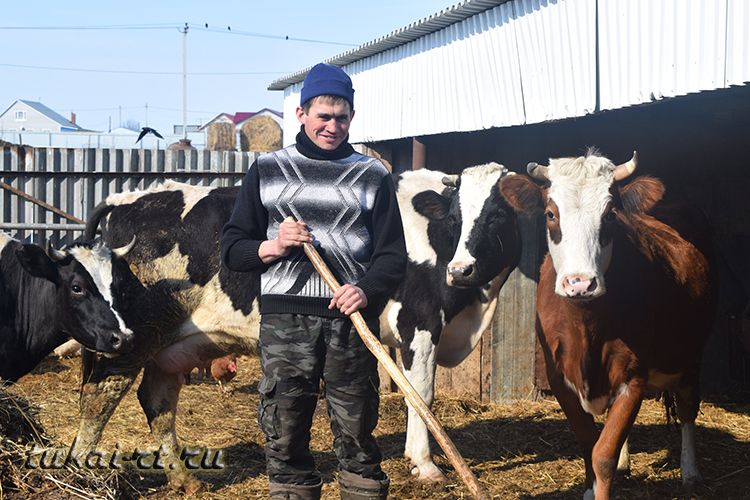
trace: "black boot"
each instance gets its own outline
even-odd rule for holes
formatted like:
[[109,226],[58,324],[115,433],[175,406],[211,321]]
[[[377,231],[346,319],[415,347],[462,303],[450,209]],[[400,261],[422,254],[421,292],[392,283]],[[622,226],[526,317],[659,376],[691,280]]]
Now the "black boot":
[[319,500],[321,495],[322,478],[317,485],[299,485],[295,484],[269,483],[269,495],[272,500]]
[[387,499],[388,492],[390,481],[387,475],[383,473],[384,479],[379,480],[367,478],[361,476],[345,470],[340,470],[338,479],[340,490],[341,500],[383,500]]

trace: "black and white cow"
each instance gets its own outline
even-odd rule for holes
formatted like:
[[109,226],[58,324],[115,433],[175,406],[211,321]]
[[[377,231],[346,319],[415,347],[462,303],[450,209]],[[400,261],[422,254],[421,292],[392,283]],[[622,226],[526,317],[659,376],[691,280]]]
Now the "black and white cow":
[[123,263],[119,256],[124,250],[113,251],[101,245],[74,245],[63,251],[51,250],[49,256],[39,245],[23,244],[0,231],[0,380],[15,381],[32,370],[45,356],[71,336],[87,347],[105,353],[126,351],[132,343],[133,332],[126,327],[121,316],[113,306],[112,287],[122,289],[123,284],[118,280]]
[[144,374],[138,390],[138,398],[161,453],[171,485],[189,493],[197,490],[201,484],[190,475],[181,460],[175,433],[175,414],[184,373],[224,354],[255,354],[257,350],[259,275],[255,273],[239,273],[228,270],[220,261],[219,243],[223,226],[231,215],[238,188],[215,188],[194,186],[169,181],[153,189],[111,195],[93,211],[88,221],[86,237],[93,237],[98,226],[102,224],[102,238],[107,243],[136,241],[126,257],[132,271],[143,286],[143,293],[122,295],[121,310],[136,336],[133,352],[115,359],[96,357],[93,353],[83,352],[84,381],[81,392],[81,418],[78,432],[69,454],[76,459],[83,459],[93,451],[110,416],[141,370]]
[[[87,237],[91,237],[101,221],[104,241],[111,246],[124,245],[136,237],[134,246],[127,256],[130,267],[145,287],[138,307],[123,305],[128,323],[137,334],[133,353],[113,360],[84,353],[84,382],[81,400],[82,415],[78,432],[70,454],[81,459],[94,449],[110,416],[142,367],[145,371],[137,394],[161,453],[171,485],[192,492],[200,486],[180,461],[174,425],[182,374],[197,365],[227,353],[254,354],[257,350],[259,274],[230,272],[220,261],[219,244],[222,227],[230,216],[238,189],[201,187],[169,182],[152,190],[114,194],[95,210],[88,223]],[[381,318],[384,339],[401,346],[407,376],[430,403],[436,362],[453,367],[469,354],[490,322],[499,289],[518,259],[520,250],[514,214],[500,194],[499,183],[507,172],[497,163],[466,169],[460,178],[452,176],[449,188],[443,184],[444,173],[425,170],[401,175],[398,181],[398,198],[404,221],[410,260],[406,281]],[[407,451],[424,478],[437,478],[439,473],[430,459],[426,433],[417,416],[410,415]]]
[[[520,259],[521,246],[515,213],[500,192],[501,183],[510,174],[500,164],[493,163],[465,169],[460,176],[446,176],[441,172],[425,170],[404,173],[398,178],[397,194],[405,232],[408,256],[406,279],[381,316],[381,338],[384,343],[399,347],[406,376],[427,404],[431,404],[434,397],[434,380],[436,365],[454,367],[464,360],[476,346],[485,330],[491,323],[500,289]],[[414,465],[413,474],[424,480],[440,480],[444,476],[431,460],[427,427],[409,406],[405,455]]]

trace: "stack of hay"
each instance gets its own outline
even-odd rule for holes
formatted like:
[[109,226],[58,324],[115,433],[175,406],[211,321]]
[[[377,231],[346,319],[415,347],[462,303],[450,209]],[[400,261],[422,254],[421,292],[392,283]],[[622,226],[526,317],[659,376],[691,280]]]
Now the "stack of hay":
[[116,471],[93,472],[68,468],[44,470],[25,466],[27,459],[33,452],[40,452],[42,449],[61,446],[46,434],[38,418],[39,408],[30,403],[27,399],[7,391],[5,386],[0,385],[0,498],[65,498],[74,496],[81,498],[137,498],[137,492],[128,482],[124,474]]

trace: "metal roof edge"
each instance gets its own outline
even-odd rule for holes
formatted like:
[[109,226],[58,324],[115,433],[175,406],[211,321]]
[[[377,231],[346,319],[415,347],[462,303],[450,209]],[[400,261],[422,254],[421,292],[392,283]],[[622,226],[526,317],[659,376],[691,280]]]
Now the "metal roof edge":
[[[436,13],[421,19],[381,37],[361,45],[356,48],[322,61],[340,67],[410,42],[497,6],[510,0],[466,0],[445,8]],[[266,90],[282,90],[296,83],[302,82],[312,66],[277,79],[268,86]]]

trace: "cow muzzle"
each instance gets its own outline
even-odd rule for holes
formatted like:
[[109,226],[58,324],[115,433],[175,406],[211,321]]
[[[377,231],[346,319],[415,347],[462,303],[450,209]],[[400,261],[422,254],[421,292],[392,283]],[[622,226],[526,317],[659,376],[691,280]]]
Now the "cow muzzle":
[[474,281],[476,274],[476,267],[475,263],[457,262],[450,262],[447,268],[447,284],[450,286],[469,286],[474,285]]
[[133,347],[134,335],[132,331],[128,329],[123,330],[107,332],[97,338],[96,347],[96,351],[107,354],[124,354],[130,352]]
[[586,299],[593,298],[600,295],[598,283],[596,277],[589,277],[578,274],[564,276],[562,280],[562,288],[566,297],[580,299]]

